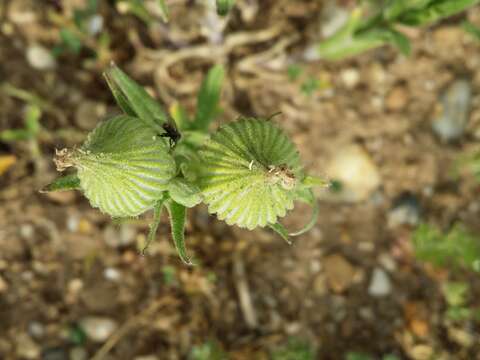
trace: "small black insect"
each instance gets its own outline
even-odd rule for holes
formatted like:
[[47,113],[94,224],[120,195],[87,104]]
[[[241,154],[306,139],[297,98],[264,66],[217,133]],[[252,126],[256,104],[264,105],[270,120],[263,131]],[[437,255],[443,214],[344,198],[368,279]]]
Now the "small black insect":
[[162,127],[165,131],[164,133],[160,134],[160,137],[164,137],[169,138],[169,143],[171,148],[174,148],[177,142],[181,139],[181,135],[177,128],[177,127],[174,120],[169,116],[168,117],[168,121],[162,125]]

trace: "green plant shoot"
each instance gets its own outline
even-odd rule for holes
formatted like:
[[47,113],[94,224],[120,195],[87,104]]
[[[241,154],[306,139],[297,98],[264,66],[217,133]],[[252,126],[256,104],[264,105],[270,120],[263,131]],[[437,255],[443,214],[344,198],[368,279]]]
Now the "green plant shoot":
[[[113,64],[104,74],[114,97],[124,114],[102,122],[90,133],[82,146],[72,150],[66,149],[58,150],[54,160],[58,171],[73,171],[68,175],[60,178],[44,188],[45,192],[80,188],[92,206],[115,218],[134,217],[152,209],[154,214],[146,246],[153,240],[159,225],[161,212],[165,207],[169,216],[173,241],[180,258],[187,264],[193,263],[187,252],[184,235],[188,209],[203,202],[208,206],[208,210],[229,225],[235,225],[252,230],[258,227],[270,227],[288,241],[289,236],[297,236],[307,231],[315,224],[318,213],[318,206],[311,187],[329,185],[323,180],[305,173],[296,147],[282,130],[266,119],[250,118],[240,118],[223,126],[209,135],[209,126],[219,112],[219,102],[224,71],[221,66],[214,66],[207,75],[199,91],[197,111],[192,120],[179,105],[173,107],[173,117],[178,119],[179,136],[173,137],[167,126],[175,126],[163,107],[141,87]],[[302,229],[289,233],[278,220],[294,207],[296,201],[305,202],[313,208],[312,217]]]

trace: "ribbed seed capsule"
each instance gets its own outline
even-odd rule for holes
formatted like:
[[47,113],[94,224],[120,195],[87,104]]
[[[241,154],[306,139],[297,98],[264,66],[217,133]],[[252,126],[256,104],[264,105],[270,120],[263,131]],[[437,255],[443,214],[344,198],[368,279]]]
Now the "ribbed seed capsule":
[[202,172],[199,178],[199,185],[210,213],[216,213],[219,219],[224,220],[230,225],[235,224],[249,229],[276,223],[278,217],[284,217],[287,210],[292,209],[297,184],[303,179],[303,174],[298,153],[294,145],[280,129],[268,121],[256,119],[241,119],[235,122],[227,124],[214,133],[201,152],[202,164]]
[[162,192],[166,190],[168,181],[175,176],[176,170],[175,162],[169,152],[168,147],[163,139],[152,134],[152,130],[135,118],[126,116],[120,116],[109,120],[97,126],[80,149],[73,152],[69,161],[77,168],[81,187],[92,206],[114,217],[128,217],[138,215],[153,207],[154,203],[162,196]]

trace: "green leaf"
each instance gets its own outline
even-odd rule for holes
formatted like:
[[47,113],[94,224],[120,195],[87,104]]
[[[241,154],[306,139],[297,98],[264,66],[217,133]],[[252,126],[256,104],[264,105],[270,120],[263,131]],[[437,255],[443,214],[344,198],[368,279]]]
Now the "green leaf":
[[460,226],[455,226],[448,232],[444,234],[437,229],[426,224],[421,224],[416,230],[413,237],[413,243],[415,250],[416,257],[420,260],[429,262],[436,266],[443,266],[450,265],[457,268],[462,266],[474,271],[478,271],[480,259],[480,241],[475,237]]
[[467,298],[469,295],[469,285],[464,282],[447,282],[443,285],[442,290],[443,294],[448,305],[454,307],[463,306],[467,304]]
[[285,228],[283,224],[276,222],[278,223],[272,224],[268,224],[267,226],[274,231],[279,235],[290,245],[292,244],[289,238],[288,230]]
[[33,137],[35,137],[38,133],[40,129],[39,118],[40,120],[41,114],[41,110],[39,106],[35,105],[29,105],[26,110],[25,121],[25,126],[27,130],[31,135]]
[[180,103],[176,102],[170,107],[170,113],[172,117],[177,125],[178,129],[181,130],[187,129],[190,125],[191,124],[191,120],[188,115],[188,114],[185,109]]
[[382,35],[388,42],[397,47],[402,54],[406,56],[409,56],[411,52],[411,48],[409,39],[406,36],[399,32],[391,28],[387,29],[385,29]]
[[60,37],[63,43],[68,50],[75,54],[79,54],[83,45],[81,39],[71,31],[68,29],[64,28],[60,30]]
[[160,104],[156,101],[147,93],[145,89],[134,81],[114,64],[113,63],[104,75],[111,90],[120,107],[130,116],[135,115],[146,125],[158,133],[164,133],[162,126],[168,121],[167,115]]
[[144,4],[144,0],[126,0],[122,2],[129,4],[128,5],[128,12],[132,13],[134,15],[144,22],[147,26],[151,24],[151,23],[154,19],[150,12],[146,9]]
[[192,125],[194,129],[206,132],[210,124],[214,119],[218,112],[218,105],[220,97],[221,89],[225,73],[223,66],[219,65],[215,65],[208,73],[201,86],[197,101],[197,112],[194,121]]
[[302,67],[297,64],[291,64],[287,69],[287,71],[288,77],[290,81],[294,81],[298,79],[302,73],[303,71]]
[[17,141],[28,140],[32,138],[32,136],[30,132],[24,129],[8,129],[0,132],[0,140],[7,142],[12,142]]
[[173,201],[169,201],[165,204],[170,217],[172,237],[178,254],[181,259],[185,264],[189,265],[193,265],[187,253],[185,245],[185,240],[184,233],[186,218],[186,207]]
[[75,190],[80,189],[80,180],[76,174],[69,175],[63,176],[56,179],[51,183],[46,186],[39,191],[42,193],[53,192],[58,191],[62,191]]
[[167,5],[166,4],[165,0],[157,0],[157,3],[161,11],[162,20],[165,22],[168,22],[169,20],[169,10]]
[[474,25],[470,22],[468,21],[464,21],[462,25],[463,29],[467,32],[474,36],[477,40],[480,40],[480,28]]
[[224,16],[228,14],[228,13],[234,5],[235,4],[235,0],[216,0],[217,9],[217,13],[222,16]]
[[169,180],[174,177],[177,171],[175,162],[171,155],[164,139],[157,136],[152,136],[151,129],[135,118],[124,116],[119,116],[98,125],[88,137],[81,149],[73,152],[72,157],[73,165],[77,167],[82,189],[92,205],[113,217],[125,217],[136,216],[152,208],[168,187]]
[[313,360],[317,358],[316,354],[311,344],[307,341],[302,339],[296,338],[290,338],[287,343],[283,346],[274,350],[271,355],[271,360]]
[[188,208],[194,207],[199,204],[202,200],[200,189],[196,185],[192,184],[185,179],[180,177],[176,177],[169,182],[168,187],[168,191],[171,198],[176,202]]
[[394,20],[399,16],[406,12],[407,10],[418,9],[422,9],[426,7],[433,1],[431,0],[400,0],[402,1],[394,0],[388,0],[386,5],[383,11],[383,15],[384,19],[390,22]]
[[434,23],[442,19],[459,13],[476,4],[480,3],[480,0],[438,0],[436,1],[432,1],[425,9],[415,9],[407,12],[398,18],[400,22],[406,25],[416,26]]
[[161,214],[166,198],[165,196],[156,202],[153,208],[154,212],[152,223],[150,224],[150,228],[145,245],[142,250],[142,255],[145,255],[145,253],[152,241],[154,241],[161,219]]

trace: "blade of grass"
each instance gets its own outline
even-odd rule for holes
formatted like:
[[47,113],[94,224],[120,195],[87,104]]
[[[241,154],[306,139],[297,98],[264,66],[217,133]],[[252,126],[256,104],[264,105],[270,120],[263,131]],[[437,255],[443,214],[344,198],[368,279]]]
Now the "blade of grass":
[[218,112],[218,105],[220,97],[221,89],[225,73],[223,66],[219,65],[215,65],[208,73],[202,84],[197,101],[197,112],[194,121],[192,125],[194,129],[206,132],[210,124]]

